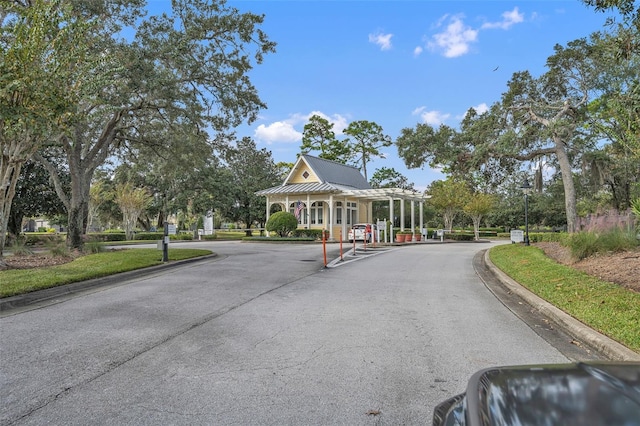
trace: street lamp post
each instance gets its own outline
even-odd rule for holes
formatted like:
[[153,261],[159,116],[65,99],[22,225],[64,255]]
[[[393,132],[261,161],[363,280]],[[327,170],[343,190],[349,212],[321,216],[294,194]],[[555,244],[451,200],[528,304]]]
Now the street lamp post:
[[530,245],[529,237],[528,214],[528,196],[531,191],[532,187],[526,178],[521,188],[525,195],[525,233],[524,242],[526,246]]

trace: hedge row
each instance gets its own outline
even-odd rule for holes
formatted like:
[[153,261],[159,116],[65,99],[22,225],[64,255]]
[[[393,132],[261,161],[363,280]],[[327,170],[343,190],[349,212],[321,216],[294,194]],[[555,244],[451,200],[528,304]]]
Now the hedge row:
[[307,238],[322,239],[322,234],[323,230],[317,229],[297,229],[292,232],[291,237],[296,238]]
[[[529,232],[529,240],[531,243],[542,242],[558,242],[563,243],[569,234],[562,232]],[[510,233],[498,233],[499,238],[511,239]]]

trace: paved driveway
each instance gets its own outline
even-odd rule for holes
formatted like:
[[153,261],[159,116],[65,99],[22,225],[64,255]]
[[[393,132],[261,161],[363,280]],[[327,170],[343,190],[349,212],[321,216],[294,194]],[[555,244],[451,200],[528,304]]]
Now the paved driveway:
[[534,333],[489,293],[471,266],[474,255],[492,244],[426,244],[404,247],[334,268],[323,269],[321,246],[215,242],[208,245],[221,255],[213,260],[172,269],[60,300],[54,304],[1,318],[0,424],[225,425],[430,424],[434,404],[463,390],[470,375],[478,369],[498,365],[568,361],[565,357]]

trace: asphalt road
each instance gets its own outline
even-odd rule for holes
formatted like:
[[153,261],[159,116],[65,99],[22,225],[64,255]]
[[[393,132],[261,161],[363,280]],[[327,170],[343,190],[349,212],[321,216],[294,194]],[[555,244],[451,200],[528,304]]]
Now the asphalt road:
[[[505,307],[485,286],[472,267],[474,256],[492,244],[421,244],[399,248],[353,262],[337,262],[338,267],[324,268],[321,245],[282,245],[214,242],[190,244],[214,249],[220,256],[207,261],[185,265],[60,298],[30,309],[11,312],[0,317],[0,425],[77,425],[98,424],[121,425],[308,425],[429,424],[435,404],[464,390],[471,373],[488,366],[567,362],[567,358]],[[335,258],[337,245],[333,245],[329,256]]]

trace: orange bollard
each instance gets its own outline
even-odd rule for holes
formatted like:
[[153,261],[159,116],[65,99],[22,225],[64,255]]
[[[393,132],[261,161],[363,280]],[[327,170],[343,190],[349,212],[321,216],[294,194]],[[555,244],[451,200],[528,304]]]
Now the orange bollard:
[[325,269],[327,266],[327,262],[326,243],[326,232],[327,231],[323,230],[322,235],[323,253],[324,259],[324,263]]

